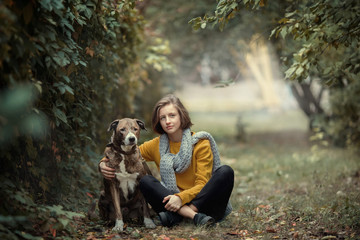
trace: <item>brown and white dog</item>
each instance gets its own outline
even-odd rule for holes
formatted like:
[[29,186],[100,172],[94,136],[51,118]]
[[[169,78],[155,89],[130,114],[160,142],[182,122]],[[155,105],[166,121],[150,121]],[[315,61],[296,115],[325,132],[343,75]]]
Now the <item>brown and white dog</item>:
[[[107,159],[106,164],[109,167],[115,168],[115,179],[111,180],[104,179],[104,199],[112,202],[112,207],[105,209],[99,205],[100,215],[107,215],[110,220],[115,220],[115,225],[112,230],[116,232],[120,232],[123,231],[124,227],[123,215],[128,215],[135,210],[137,217],[142,216],[145,227],[150,228],[155,228],[156,226],[150,217],[150,212],[147,204],[138,186],[140,178],[147,174],[152,174],[141,156],[137,143],[140,136],[140,130],[142,129],[146,130],[144,122],[143,121],[136,119],[125,118],[123,119],[114,120],[110,125],[108,131],[114,131],[110,142],[106,147],[104,153]],[[111,212],[112,210],[115,214]]]

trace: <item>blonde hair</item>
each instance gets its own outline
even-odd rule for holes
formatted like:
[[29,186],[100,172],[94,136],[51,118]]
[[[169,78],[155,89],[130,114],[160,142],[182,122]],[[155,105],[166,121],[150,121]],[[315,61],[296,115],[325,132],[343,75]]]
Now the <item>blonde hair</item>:
[[183,129],[190,128],[193,124],[191,121],[190,117],[188,112],[182,103],[179,98],[172,94],[168,94],[158,101],[155,105],[152,115],[152,127],[155,132],[159,134],[164,134],[165,132],[161,126],[160,121],[159,112],[161,108],[169,104],[173,104],[178,111],[179,115],[180,115],[181,127]]

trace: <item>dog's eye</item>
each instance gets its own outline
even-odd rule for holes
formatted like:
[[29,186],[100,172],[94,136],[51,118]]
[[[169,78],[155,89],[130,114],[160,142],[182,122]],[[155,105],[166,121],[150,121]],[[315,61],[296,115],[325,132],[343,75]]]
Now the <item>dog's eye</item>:
[[134,131],[137,131],[139,129],[137,128],[133,128]]
[[124,128],[121,128],[120,131],[123,132],[127,129]]

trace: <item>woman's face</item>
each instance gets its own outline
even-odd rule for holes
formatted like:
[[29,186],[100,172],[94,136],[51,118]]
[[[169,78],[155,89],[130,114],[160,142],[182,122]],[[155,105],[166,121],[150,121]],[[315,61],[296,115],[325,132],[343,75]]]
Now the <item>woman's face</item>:
[[181,141],[182,135],[182,133],[180,115],[177,109],[174,105],[170,103],[162,107],[159,111],[159,117],[161,126],[166,133],[167,133],[170,140],[173,141],[177,142]]

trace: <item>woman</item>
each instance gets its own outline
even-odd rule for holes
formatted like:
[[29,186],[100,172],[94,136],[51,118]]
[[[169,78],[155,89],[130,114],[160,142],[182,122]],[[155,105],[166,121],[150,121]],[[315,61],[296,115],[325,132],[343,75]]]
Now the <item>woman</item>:
[[[211,135],[205,132],[194,133],[189,130],[192,125],[189,114],[179,99],[175,96],[170,94],[161,99],[155,106],[152,117],[152,126],[154,131],[161,135],[139,146],[143,158],[147,161],[154,161],[159,169],[161,178],[161,182],[152,176],[144,176],[140,181],[140,188],[146,200],[158,214],[162,225],[170,227],[181,222],[183,217],[193,219],[194,224],[198,226],[203,225],[210,226],[226,217],[232,210],[229,200],[234,182],[234,173],[231,167],[224,165],[220,166],[220,161],[215,142]],[[100,162],[100,170],[104,177],[110,179],[114,177],[114,169],[106,167],[104,163]]]

